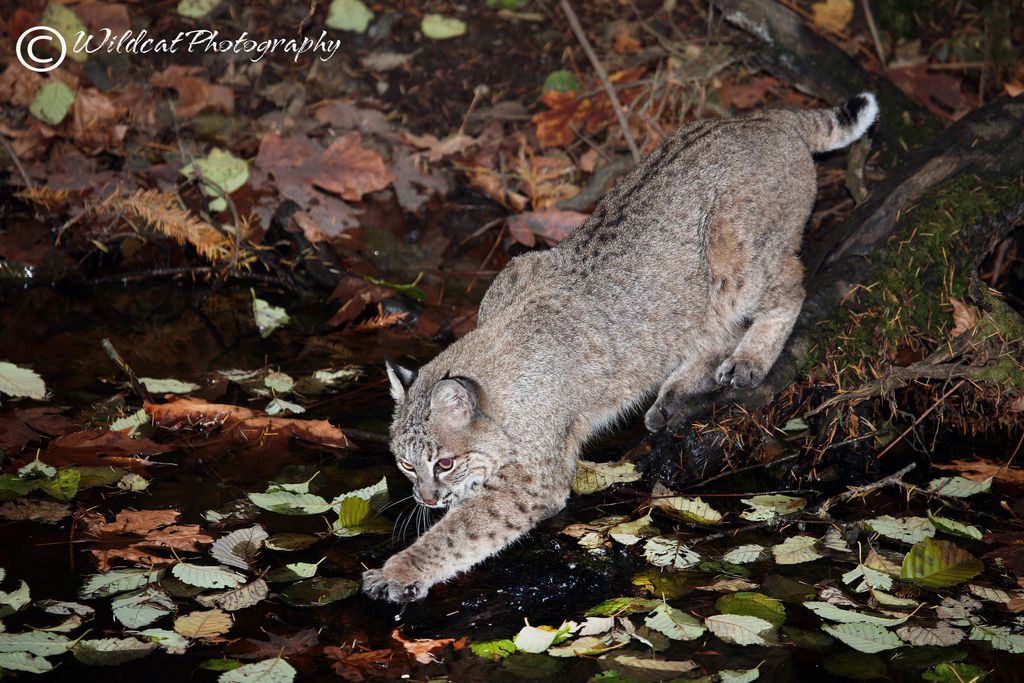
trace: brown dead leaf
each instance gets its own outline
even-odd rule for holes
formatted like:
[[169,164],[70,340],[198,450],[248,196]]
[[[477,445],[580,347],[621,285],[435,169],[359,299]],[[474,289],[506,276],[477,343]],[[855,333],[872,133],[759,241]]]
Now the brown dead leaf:
[[195,611],[174,620],[174,630],[180,634],[191,639],[214,639],[230,630],[233,624],[231,616],[227,613],[219,609],[203,611]]
[[827,0],[811,4],[813,22],[819,27],[831,32],[842,33],[851,21],[854,13],[854,4],[852,0]]
[[114,36],[120,36],[131,28],[131,19],[127,7],[123,4],[119,4],[95,1],[88,1],[75,6],[74,11],[83,22],[96,34],[105,29],[109,29]]
[[45,78],[37,73],[23,68],[7,68],[0,76],[0,102],[5,102],[17,107],[28,107],[34,99],[39,89],[47,82]]
[[392,638],[400,643],[406,651],[413,656],[416,661],[422,664],[428,664],[438,661],[433,655],[437,652],[451,645],[456,652],[466,646],[466,638],[455,639],[451,638],[435,639],[422,639],[406,640],[401,635],[400,629],[396,629],[391,634]]
[[944,72],[929,71],[928,64],[920,64],[909,67],[886,69],[885,75],[911,97],[922,104],[933,113],[948,120],[954,119],[971,107],[970,103],[961,88],[962,83],[960,79]]
[[405,140],[418,149],[425,150],[428,161],[436,163],[447,157],[460,154],[470,147],[479,143],[477,139],[464,134],[455,133],[441,140],[432,134],[416,135],[407,132],[403,134]]
[[1024,411],[1024,395],[1013,398],[1008,404],[1007,409],[1011,412],[1020,412]]
[[[532,118],[541,147],[567,146],[575,140],[574,129],[593,135],[604,129],[616,119],[607,95],[602,91],[592,97],[580,97],[576,92],[559,92],[555,90],[546,90],[540,99],[549,109],[537,113]],[[639,79],[645,74],[645,66],[612,73],[608,81],[619,87]],[[621,104],[626,108],[643,93],[643,86],[623,88],[617,91]]]
[[238,644],[245,650],[235,655],[240,659],[259,659],[285,657],[292,661],[298,656],[310,653],[319,645],[319,632],[312,627],[286,634],[281,634],[266,632],[267,640],[259,640],[248,638]]
[[74,422],[60,414],[63,408],[48,406],[19,409],[0,415],[0,447],[10,455],[14,455],[22,451],[27,444],[41,440],[48,436],[58,436],[72,431],[75,427]]
[[369,305],[376,304],[394,296],[395,292],[388,288],[370,283],[359,277],[352,275],[345,275],[340,280],[329,298],[333,300],[341,300],[345,302],[335,315],[326,323],[331,326],[340,326],[357,318]]
[[641,44],[636,35],[637,27],[635,24],[624,24],[616,34],[613,43],[613,48],[615,52],[621,55],[631,52],[635,52],[640,49]]
[[1024,469],[1005,467],[1003,463],[982,459],[973,460],[955,460],[947,464],[934,463],[935,468],[948,471],[954,471],[965,478],[977,481],[982,481],[994,475],[996,484],[1008,485],[1017,487],[1024,486]]
[[761,77],[749,82],[722,86],[719,90],[719,96],[722,106],[731,108],[738,111],[747,110],[759,107],[763,104],[767,95],[777,83],[775,79],[768,77]]
[[961,301],[951,296],[949,300],[953,310],[953,315],[954,327],[951,332],[951,337],[956,337],[973,328],[977,321],[979,312],[978,308],[974,306],[965,304]]
[[208,403],[200,399],[190,398],[180,398],[164,404],[145,403],[144,408],[159,426],[171,429],[196,428],[222,428],[227,437],[238,442],[258,446],[264,438],[276,436],[293,437],[327,446],[347,448],[352,445],[343,432],[325,420],[306,420],[294,418],[272,417],[261,412],[233,405]]
[[702,586],[697,586],[697,590],[702,590],[714,592],[725,592],[748,591],[756,589],[759,584],[738,578],[718,580],[711,584]]
[[539,211],[527,212],[510,216],[507,220],[510,233],[515,240],[527,246],[534,246],[534,236],[540,237],[550,244],[558,243],[567,237],[573,230],[581,225],[588,218],[587,214],[556,209],[546,209]]
[[376,679],[383,677],[393,680],[398,680],[408,673],[409,667],[407,657],[395,657],[395,651],[388,649],[371,650],[355,652],[349,647],[341,647],[329,646],[323,649],[323,654],[332,660],[331,666],[336,675],[348,681],[355,683],[361,683],[369,678]]
[[183,119],[191,118],[208,107],[230,114],[234,112],[234,99],[232,90],[226,86],[212,83],[197,75],[203,70],[199,67],[188,67],[180,65],[172,65],[151,77],[150,83],[157,87],[173,89],[177,92],[176,115]]
[[396,150],[393,154],[393,161],[391,169],[393,176],[393,186],[398,203],[406,212],[415,213],[426,203],[432,194],[445,195],[448,191],[448,184],[443,174],[437,168],[430,168],[421,153],[415,152],[401,154]]
[[0,506],[0,518],[14,521],[21,520],[52,523],[60,522],[71,513],[70,506],[67,504],[45,499],[39,500],[25,498],[6,502]]
[[146,566],[166,566],[174,563],[176,559],[172,552],[166,555],[156,554],[158,550],[171,549],[186,552],[199,552],[201,545],[212,543],[215,539],[203,533],[198,525],[180,525],[174,524],[180,513],[175,510],[123,510],[109,523],[100,513],[88,513],[81,518],[86,534],[93,536],[99,547],[90,547],[90,553],[96,558],[100,571],[109,571],[112,561],[119,559]]
[[67,434],[50,442],[45,451],[45,462],[56,467],[62,467],[74,465],[95,466],[113,465],[133,469],[150,465],[150,461],[144,457],[169,452],[171,448],[143,438],[129,438],[126,433],[103,430],[86,430]]
[[82,87],[76,94],[72,110],[70,131],[72,136],[79,144],[84,151],[95,153],[115,150],[121,147],[128,129],[127,125],[119,122],[119,113],[114,102],[111,98],[95,89]]
[[392,175],[385,165],[382,157],[376,152],[363,148],[360,143],[360,135],[356,132],[350,132],[334,140],[323,153],[311,176],[311,183],[320,188],[337,194],[348,201],[359,201],[365,194],[386,188],[392,181]]

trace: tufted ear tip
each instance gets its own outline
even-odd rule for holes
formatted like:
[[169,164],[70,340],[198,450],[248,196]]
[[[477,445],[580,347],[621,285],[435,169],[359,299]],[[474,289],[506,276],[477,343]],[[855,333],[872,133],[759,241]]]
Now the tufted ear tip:
[[385,363],[390,385],[390,392],[393,399],[400,402],[404,399],[408,390],[415,381],[417,377],[417,371],[408,369],[386,359]]
[[450,430],[468,426],[474,418],[477,410],[478,400],[476,387],[472,381],[464,378],[446,378],[437,382],[432,391],[430,408],[431,412],[431,418]]

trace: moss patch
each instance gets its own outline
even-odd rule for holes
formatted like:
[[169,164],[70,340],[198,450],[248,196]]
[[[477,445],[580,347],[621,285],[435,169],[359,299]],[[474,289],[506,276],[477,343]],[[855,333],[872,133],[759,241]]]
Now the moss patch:
[[997,183],[972,175],[961,175],[933,189],[911,210],[902,215],[887,245],[874,253],[875,263],[865,284],[852,293],[833,319],[821,327],[815,346],[838,379],[861,380],[871,377],[880,360],[896,358],[900,349],[930,350],[947,338],[952,326],[949,298],[966,300],[972,276],[977,270],[979,254],[970,245],[973,229],[988,217],[1001,215],[1024,202],[1024,188],[1018,183]]

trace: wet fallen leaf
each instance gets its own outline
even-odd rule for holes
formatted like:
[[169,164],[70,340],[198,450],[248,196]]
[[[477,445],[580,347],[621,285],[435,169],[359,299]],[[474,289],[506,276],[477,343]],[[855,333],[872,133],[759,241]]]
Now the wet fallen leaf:
[[509,217],[507,221],[509,232],[513,239],[525,246],[531,247],[535,245],[538,237],[550,244],[555,244],[563,240],[587,219],[589,215],[577,212],[555,209],[545,209],[538,211],[534,211],[517,214]]
[[977,321],[979,312],[977,307],[965,304],[961,301],[953,297],[949,297],[949,301],[953,309],[953,318],[954,326],[950,333],[953,338],[973,328]]
[[176,619],[174,623],[174,630],[180,634],[191,639],[212,639],[224,634],[232,627],[233,621],[230,615],[219,609],[204,611],[195,611]]
[[935,468],[959,473],[963,477],[978,482],[982,482],[993,477],[995,483],[1016,486],[1024,486],[1024,469],[1010,467],[1003,463],[978,458],[973,460],[954,460],[949,463],[934,463]]
[[352,445],[342,431],[325,420],[305,420],[294,418],[272,417],[254,410],[232,405],[208,403],[199,399],[185,398],[162,404],[143,404],[146,410],[160,426],[175,429],[199,427],[207,429],[217,427],[223,428],[227,436],[237,441],[255,446],[260,444],[264,438],[272,436],[290,436],[332,447],[347,448]]
[[17,398],[23,397],[40,400],[45,398],[46,388],[42,378],[31,369],[20,367],[5,361],[0,361],[0,393]]
[[89,513],[81,519],[86,534],[92,536],[98,546],[89,548],[100,569],[106,572],[114,560],[121,559],[148,566],[165,566],[176,562],[172,554],[158,554],[159,550],[170,549],[185,552],[199,552],[202,545],[213,543],[214,538],[203,533],[198,525],[179,525],[175,523],[180,513],[175,510],[121,510],[112,522],[107,522],[103,516],[97,513]]
[[36,500],[22,499],[7,502],[0,506],[0,518],[10,520],[27,520],[40,522],[55,523],[64,519],[71,513],[70,506],[61,502],[46,500]]
[[169,452],[171,448],[143,438],[132,438],[121,432],[102,430],[86,430],[67,434],[50,442],[44,452],[43,458],[48,464],[58,467],[64,467],[70,465],[83,465],[92,466],[113,465],[130,468],[143,467],[153,464],[143,456],[155,455]]
[[404,133],[403,138],[415,147],[425,151],[426,157],[429,161],[436,163],[447,157],[461,154],[468,148],[480,142],[476,138],[460,133],[450,135],[442,140],[431,134],[415,135],[411,133]]
[[416,661],[422,664],[427,664],[438,661],[434,654],[450,645],[455,651],[463,649],[466,644],[466,638],[423,639],[407,640],[403,638],[399,629],[395,629],[391,634],[392,638],[400,643],[405,651],[412,655]]

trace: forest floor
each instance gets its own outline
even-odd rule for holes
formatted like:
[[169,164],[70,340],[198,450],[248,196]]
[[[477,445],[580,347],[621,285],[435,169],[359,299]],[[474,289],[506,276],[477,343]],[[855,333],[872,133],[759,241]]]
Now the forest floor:
[[[429,520],[416,513],[386,443],[391,406],[383,360],[420,365],[474,325],[476,306],[493,276],[517,253],[553,246],[581,222],[617,176],[682,123],[762,109],[832,105],[764,67],[762,42],[729,23],[713,2],[606,0],[572,4],[611,85],[603,83],[558,3],[535,0],[249,3],[191,0],[136,3],[27,0],[0,18],[0,620],[0,676],[67,679],[241,681],[342,680],[783,680],[1012,681],[1024,650],[1023,387],[1018,314],[1024,307],[1024,232],[1019,227],[994,245],[976,276],[1016,321],[993,327],[991,306],[935,291],[929,328],[877,327],[852,295],[794,383],[758,410],[721,405],[674,435],[647,436],[639,419],[586,450],[569,507],[523,541],[404,609],[361,595],[359,576],[410,542]],[[781,4],[866,73],[889,80],[941,129],[986,104],[1024,91],[1024,11],[1016,1],[786,1]],[[73,47],[75,32],[145,30],[154,38],[207,28],[227,37],[341,39],[335,53],[247,55],[208,51],[72,54],[52,72],[30,72],[15,59],[16,38],[37,24],[55,27]],[[823,157],[808,241],[824,238],[924,140],[898,137],[871,147],[855,170],[846,152]],[[966,336],[998,337],[1013,382],[918,377],[886,385],[884,380]],[[881,290],[897,312],[922,303],[898,284]],[[904,113],[883,111],[879,130],[898,130]],[[912,235],[900,248],[929,247],[928,236]]]

